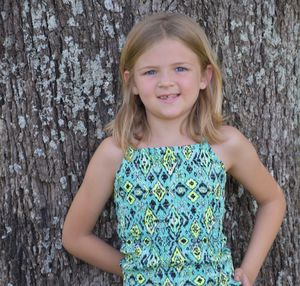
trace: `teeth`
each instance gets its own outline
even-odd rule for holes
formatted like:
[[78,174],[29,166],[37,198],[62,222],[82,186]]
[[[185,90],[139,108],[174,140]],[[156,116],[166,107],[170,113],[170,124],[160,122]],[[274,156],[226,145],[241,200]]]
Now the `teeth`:
[[164,99],[168,99],[169,97],[174,98],[178,96],[178,94],[173,94],[175,95],[165,95],[159,96],[159,98]]

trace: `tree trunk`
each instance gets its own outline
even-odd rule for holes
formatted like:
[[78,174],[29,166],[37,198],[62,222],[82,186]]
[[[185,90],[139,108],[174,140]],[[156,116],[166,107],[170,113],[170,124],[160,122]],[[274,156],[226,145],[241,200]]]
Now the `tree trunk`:
[[[120,51],[126,35],[134,23],[145,15],[158,11],[175,11],[192,16],[204,27],[218,55],[224,78],[224,112],[228,117],[228,122],[237,127],[250,139],[257,149],[260,157],[284,190],[288,204],[286,217],[283,226],[258,278],[256,285],[300,285],[299,221],[300,153],[299,126],[300,54],[300,5],[299,0],[242,1],[216,0],[189,1],[125,0],[120,1],[54,0],[1,0],[0,5],[1,14],[0,41],[0,206],[0,284],[6,286],[29,285],[121,285],[120,279],[79,261],[64,251],[61,242],[61,230],[67,210],[82,180],[88,162],[96,148],[104,137],[103,128],[114,116],[119,98],[118,64]],[[225,228],[233,252],[234,264],[238,266],[246,249],[253,223],[257,205],[236,181],[229,179]],[[95,232],[110,243],[118,247],[114,207],[110,200],[97,225]]]

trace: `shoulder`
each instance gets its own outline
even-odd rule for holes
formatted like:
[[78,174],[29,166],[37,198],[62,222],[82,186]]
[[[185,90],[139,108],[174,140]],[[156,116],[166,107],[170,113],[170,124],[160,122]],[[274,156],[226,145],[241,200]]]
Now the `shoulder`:
[[[89,163],[82,183],[80,187],[79,191],[76,195],[76,200],[72,203],[73,209],[75,208],[76,212],[80,214],[80,219],[84,220],[81,227],[87,227],[87,225],[92,228],[95,225],[91,222],[95,222],[98,216],[103,209],[106,203],[113,191],[113,186],[115,178],[115,171],[119,163],[122,159],[122,152],[112,138],[107,138],[100,143]],[[80,212],[82,208],[84,211]]]
[[225,126],[220,129],[220,133],[223,140],[222,142],[216,145],[220,155],[227,160],[227,171],[232,176],[246,188],[252,195],[258,203],[264,203],[272,201],[275,197],[282,196],[282,193],[277,183],[260,160],[258,155],[254,147],[248,139],[240,132],[236,128]]
[[230,171],[237,165],[241,162],[247,163],[247,161],[257,157],[256,151],[254,147],[248,139],[236,128],[228,125],[224,125],[218,130],[220,135],[220,142],[212,146],[215,150],[217,154],[223,162],[227,170]]
[[241,150],[245,149],[254,148],[253,146],[247,138],[236,128],[231,126],[226,125],[221,127],[220,127],[219,131],[221,136],[219,145],[220,144],[224,145],[224,146],[228,152],[233,152],[235,153]]
[[117,170],[124,156],[124,154],[120,146],[118,146],[114,139],[112,137],[108,137],[102,141],[96,150],[92,159],[96,163],[98,162],[115,171]]
[[222,142],[234,144],[234,143],[238,143],[244,138],[245,138],[243,134],[236,128],[228,125],[223,125],[218,130],[221,136],[221,138],[220,138]]
[[111,136],[104,139],[99,146],[97,150],[99,149],[100,150],[103,152],[111,152],[111,155],[116,156],[122,156],[123,153],[121,148],[116,142],[113,138],[112,136]]

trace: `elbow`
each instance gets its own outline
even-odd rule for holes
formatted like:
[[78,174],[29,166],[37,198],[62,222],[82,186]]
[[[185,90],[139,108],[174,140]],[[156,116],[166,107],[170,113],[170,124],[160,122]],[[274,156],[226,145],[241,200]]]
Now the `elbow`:
[[282,211],[283,216],[284,216],[286,212],[287,204],[286,200],[285,195],[282,189],[278,186],[279,190],[277,197],[277,201],[279,206]]
[[75,230],[67,224],[65,224],[63,228],[62,233],[61,239],[62,241],[62,245],[66,251],[75,256],[79,255],[78,254],[78,250],[80,249],[80,244],[81,246],[83,242],[84,243],[88,235],[79,231],[75,229]]
[[278,191],[277,191],[275,196],[274,197],[274,202],[275,202],[277,206],[277,210],[282,214],[282,220],[285,215],[287,206],[285,195],[282,189],[278,186]]
[[276,209],[278,213],[281,217],[281,220],[282,222],[286,213],[287,205],[286,199],[284,193],[280,187],[279,189],[279,193],[278,191],[277,196],[275,196],[274,201],[276,208]]
[[285,196],[283,192],[282,193],[282,200],[281,198],[282,202],[283,216],[284,217],[286,213],[287,208],[287,204]]
[[62,233],[62,238],[61,236],[62,241],[62,245],[67,251],[69,247],[69,238],[67,233],[65,229],[66,228],[63,228]]
[[263,212],[266,211],[270,212],[269,211],[273,214],[273,218],[276,219],[281,224],[283,220],[286,213],[287,205],[286,199],[284,193],[280,187],[278,186],[277,190],[273,194],[273,195],[266,200],[262,202],[259,203],[259,210],[260,208]]
[[61,240],[62,238],[62,245],[66,251],[70,252],[71,254],[72,252],[72,247],[74,239],[74,237],[70,232],[70,230],[69,232],[65,226],[64,226],[62,231],[62,235]]

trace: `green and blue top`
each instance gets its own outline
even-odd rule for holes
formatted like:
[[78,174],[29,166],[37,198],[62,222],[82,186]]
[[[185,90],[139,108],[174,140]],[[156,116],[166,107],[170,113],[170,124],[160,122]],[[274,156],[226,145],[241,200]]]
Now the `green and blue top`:
[[129,148],[116,175],[114,187],[114,199],[118,222],[118,234],[121,240],[121,251],[126,256],[120,261],[124,276],[123,285],[171,286],[192,285],[232,286],[241,284],[233,279],[233,265],[230,251],[226,246],[226,239],[224,235],[222,226],[225,209],[224,204],[224,193],[226,178],[225,168],[208,143],[206,142],[182,146],[133,149]]

